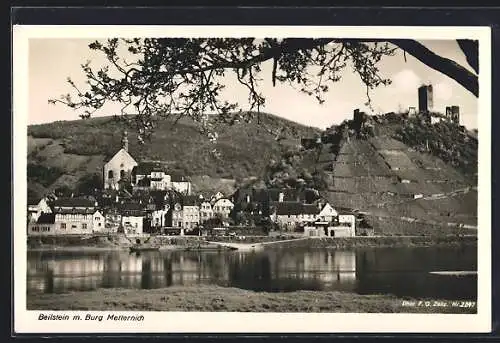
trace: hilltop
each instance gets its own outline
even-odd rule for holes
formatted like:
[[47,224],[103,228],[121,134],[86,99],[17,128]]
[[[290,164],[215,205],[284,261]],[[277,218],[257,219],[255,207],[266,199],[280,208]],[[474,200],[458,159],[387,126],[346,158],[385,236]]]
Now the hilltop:
[[[129,129],[129,152],[138,160],[160,160],[167,161],[170,171],[191,177],[194,190],[204,190],[211,187],[222,187],[229,191],[233,190],[237,181],[252,177],[260,178],[269,160],[279,158],[284,148],[300,146],[300,139],[318,133],[318,129],[304,126],[270,114],[260,113],[260,121],[265,127],[256,123],[238,123],[221,127],[218,140],[215,145],[197,131],[194,123],[187,119],[182,119],[175,124],[171,121],[158,121],[158,125],[151,141],[143,145],[138,143],[136,131]],[[28,126],[28,177],[29,193],[34,196],[65,186],[72,187],[83,179],[91,182],[101,177],[102,165],[119,150],[124,124],[113,117],[94,118],[70,121],[63,121]],[[219,159],[215,158],[210,152],[215,147],[223,156]],[[284,139],[276,141],[276,134],[284,128]]]

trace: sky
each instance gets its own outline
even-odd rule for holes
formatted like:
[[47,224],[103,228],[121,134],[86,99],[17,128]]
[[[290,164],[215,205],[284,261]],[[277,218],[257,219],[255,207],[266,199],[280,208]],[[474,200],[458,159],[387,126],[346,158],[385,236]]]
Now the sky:
[[[460,106],[460,123],[470,129],[477,128],[477,115],[478,101],[476,97],[452,79],[429,67],[407,54],[405,60],[400,50],[393,56],[383,58],[379,65],[380,72],[383,77],[392,79],[392,85],[378,87],[370,92],[373,111],[363,105],[367,101],[366,88],[349,66],[342,71],[342,79],[331,86],[324,103],[320,105],[315,98],[301,93],[287,85],[277,83],[276,88],[271,85],[271,65],[267,61],[263,66],[261,76],[264,80],[261,84],[260,91],[266,98],[266,106],[260,110],[306,125],[317,127],[322,129],[352,118],[353,110],[358,108],[372,114],[384,113],[392,111],[405,110],[412,106],[418,108],[417,88],[422,84],[432,84],[434,89],[434,110],[444,112],[446,106],[455,105]],[[98,67],[104,63],[104,58],[98,53],[89,49],[88,44],[96,39],[42,39],[29,39],[29,125],[64,120],[72,120],[79,119],[77,112],[61,104],[54,105],[48,104],[48,99],[57,98],[62,94],[71,93],[72,89],[66,80],[69,76],[78,85],[84,86],[84,76],[80,65],[90,60],[92,66]],[[467,63],[464,55],[454,40],[427,40],[420,42],[439,55],[451,59],[472,71]],[[243,87],[237,84],[234,79],[228,77],[223,95],[228,100],[238,102],[243,110],[248,109],[248,94]],[[110,105],[95,116],[112,114],[119,106]]]

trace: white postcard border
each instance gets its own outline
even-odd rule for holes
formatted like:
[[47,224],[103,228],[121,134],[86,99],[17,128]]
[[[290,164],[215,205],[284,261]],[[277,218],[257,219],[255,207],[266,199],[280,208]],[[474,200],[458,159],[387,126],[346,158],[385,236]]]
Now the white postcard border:
[[[287,332],[292,333],[339,333],[426,332],[430,333],[451,332],[489,332],[491,328],[491,100],[491,33],[489,27],[442,27],[320,26],[113,26],[41,26],[15,25],[13,31],[13,186],[14,290],[14,329],[16,333],[200,333],[208,332],[249,333]],[[166,36],[177,37],[310,37],[443,39],[478,39],[480,54],[478,129],[479,133],[478,202],[478,313],[469,315],[453,314],[355,314],[295,313],[148,312],[74,311],[26,311],[26,233],[25,226],[27,177],[26,173],[27,155],[28,83],[28,42],[30,38],[80,38],[133,37],[137,36],[160,37]],[[38,320],[39,313],[48,314],[103,314],[144,315],[144,320],[139,322],[89,321],[52,321]]]

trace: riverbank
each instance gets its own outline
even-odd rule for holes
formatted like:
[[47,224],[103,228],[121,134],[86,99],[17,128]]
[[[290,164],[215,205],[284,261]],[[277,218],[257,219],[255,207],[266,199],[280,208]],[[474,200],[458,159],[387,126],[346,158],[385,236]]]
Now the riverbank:
[[299,291],[283,293],[256,292],[247,290],[209,285],[200,285],[196,286],[176,286],[165,288],[148,290],[126,289],[102,289],[93,291],[56,294],[28,294],[27,299],[27,310],[78,310],[101,311],[186,311],[209,312],[322,312],[331,313],[335,312],[344,313],[476,313],[476,307],[471,308],[452,306],[450,301],[438,302],[449,306],[406,306],[411,303],[411,299],[403,299],[388,295],[360,295],[346,292],[330,291]]
[[[330,248],[337,249],[360,248],[391,247],[412,247],[477,245],[477,236],[470,236],[444,235],[442,236],[372,236],[308,238],[302,237],[294,240],[289,237],[252,236],[248,237],[209,237],[185,236],[181,237],[155,236],[149,238],[142,244],[157,247],[161,250],[200,250],[217,248],[217,246],[206,241],[229,243],[262,245],[265,249],[293,249],[297,248],[318,249],[326,249]],[[130,240],[123,238],[101,238],[97,239],[81,238],[53,237],[40,243],[40,240],[33,242],[28,239],[28,251],[90,251],[117,250],[126,250],[133,245]]]

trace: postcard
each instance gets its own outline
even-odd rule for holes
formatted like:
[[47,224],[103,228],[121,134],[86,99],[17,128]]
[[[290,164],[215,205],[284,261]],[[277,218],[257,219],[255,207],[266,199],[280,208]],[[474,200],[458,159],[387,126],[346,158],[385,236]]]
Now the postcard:
[[491,64],[490,29],[486,27],[226,26],[17,26],[13,28],[14,227],[14,328],[16,333],[297,333],[488,332],[491,328],[491,192],[490,188]]

